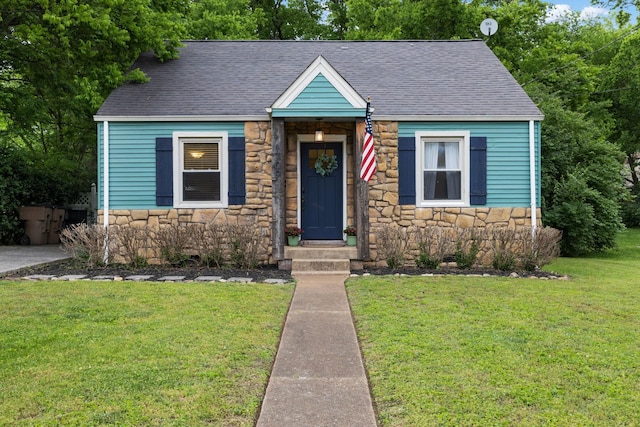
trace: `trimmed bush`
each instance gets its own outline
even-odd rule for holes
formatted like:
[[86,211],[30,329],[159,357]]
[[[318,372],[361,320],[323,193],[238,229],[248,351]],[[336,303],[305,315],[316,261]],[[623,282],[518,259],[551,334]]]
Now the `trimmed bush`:
[[228,237],[228,243],[230,262],[233,267],[240,268],[254,268],[259,265],[259,259],[266,251],[262,243],[262,229],[256,227],[240,224],[228,224],[225,228],[225,233]]
[[161,226],[153,238],[155,245],[159,250],[162,259],[172,266],[181,267],[185,266],[191,258],[187,251],[193,239],[195,227],[191,224],[182,225],[178,224],[172,225]]
[[459,230],[456,242],[456,247],[454,255],[457,267],[461,269],[471,269],[475,264],[484,239],[484,232],[473,228],[468,228]]
[[411,234],[416,244],[418,250],[418,254],[415,261],[418,268],[427,269],[438,269],[446,256],[453,252],[453,247],[450,229],[436,226],[417,227],[411,229]]
[[387,225],[377,229],[377,245],[378,259],[385,260],[388,267],[394,269],[403,267],[406,257],[408,242],[406,229],[395,226]]
[[97,225],[77,224],[62,230],[60,238],[63,249],[68,253],[76,260],[81,262],[88,267],[92,267],[103,266],[111,261],[113,257],[113,252],[116,247],[112,229],[106,230],[102,225]]
[[114,233],[117,239],[118,245],[125,259],[125,262],[135,268],[145,267],[149,264],[146,256],[146,251],[148,247],[148,232],[147,228],[122,227],[118,227]]

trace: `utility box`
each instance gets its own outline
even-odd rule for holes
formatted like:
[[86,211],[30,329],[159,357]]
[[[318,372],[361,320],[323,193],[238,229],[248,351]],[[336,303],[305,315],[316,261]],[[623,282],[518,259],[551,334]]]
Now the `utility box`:
[[45,206],[24,206],[19,208],[19,219],[25,221],[25,233],[27,239],[23,238],[22,242],[26,244],[38,245],[47,244],[48,240],[50,225],[53,211],[52,208]]
[[51,218],[50,225],[48,232],[48,238],[47,243],[52,244],[58,244],[60,241],[60,233],[62,229],[65,217],[65,209],[53,207],[52,214]]

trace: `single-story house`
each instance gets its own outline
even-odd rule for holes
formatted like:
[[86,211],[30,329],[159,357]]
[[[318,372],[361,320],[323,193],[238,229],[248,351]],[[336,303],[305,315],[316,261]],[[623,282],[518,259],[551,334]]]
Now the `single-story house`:
[[[150,77],[148,83],[126,83],[112,92],[95,116],[98,127],[100,223],[156,227],[173,222],[239,221],[263,228],[270,263],[283,260],[287,226],[301,226],[306,240],[342,240],[345,226],[356,225],[359,259],[374,259],[376,227],[441,225],[450,227],[525,226],[540,224],[540,124],[543,114],[482,40],[452,41],[185,41],[177,59],[162,63],[151,53],[143,53],[133,65]],[[359,177],[367,101],[370,96],[377,171],[368,183]]]

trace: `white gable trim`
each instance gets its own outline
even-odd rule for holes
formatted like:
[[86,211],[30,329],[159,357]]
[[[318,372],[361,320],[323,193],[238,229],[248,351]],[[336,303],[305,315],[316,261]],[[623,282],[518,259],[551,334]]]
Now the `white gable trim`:
[[287,89],[274,103],[271,107],[273,109],[286,109],[304,90],[316,77],[320,72],[348,102],[356,109],[366,108],[366,102],[336,70],[320,54],[311,64]]

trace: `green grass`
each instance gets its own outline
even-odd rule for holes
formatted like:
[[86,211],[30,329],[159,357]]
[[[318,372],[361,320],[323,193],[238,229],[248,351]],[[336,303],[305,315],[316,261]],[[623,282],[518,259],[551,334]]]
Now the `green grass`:
[[475,425],[508,426],[563,425],[640,426],[640,247],[640,230],[629,230],[621,235],[619,248],[600,255],[577,259],[558,259],[547,269],[572,276],[570,281],[502,278],[432,277],[373,277],[349,279],[347,286],[380,420],[384,426]]
[[100,425],[252,425],[264,392],[293,286],[179,283],[89,282],[0,282],[0,425],[24,426],[37,425],[93,426]]

